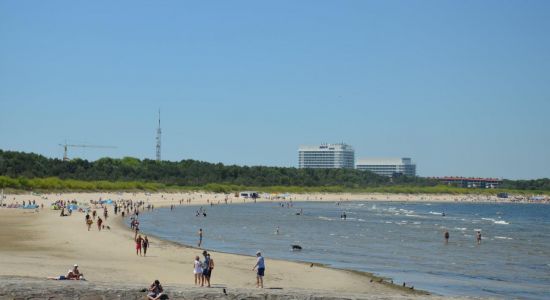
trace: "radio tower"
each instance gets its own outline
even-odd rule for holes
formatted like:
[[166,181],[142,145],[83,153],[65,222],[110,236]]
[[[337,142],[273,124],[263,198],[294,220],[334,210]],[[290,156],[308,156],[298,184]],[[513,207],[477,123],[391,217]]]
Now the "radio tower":
[[156,161],[159,162],[161,161],[161,135],[160,118],[160,108],[158,114],[159,114],[158,123],[157,133],[156,140]]

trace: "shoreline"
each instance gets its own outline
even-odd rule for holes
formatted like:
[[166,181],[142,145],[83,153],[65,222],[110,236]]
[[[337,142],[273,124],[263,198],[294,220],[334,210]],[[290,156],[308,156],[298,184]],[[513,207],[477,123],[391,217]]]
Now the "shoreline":
[[[334,267],[326,263],[315,262],[299,260],[291,260],[274,258],[270,258],[269,261],[290,262],[300,264],[307,266],[313,265],[313,266],[322,268],[331,269],[337,271],[350,272],[366,278],[370,282],[382,284],[394,289],[418,295],[422,295],[429,296],[427,295],[446,296],[435,294],[429,291],[418,289],[412,289],[390,282],[389,280],[393,281],[391,278],[378,275],[369,272],[358,270]],[[171,240],[166,239],[150,233],[140,230],[141,236],[146,235],[151,241],[151,238],[171,244],[175,246],[195,250],[199,252],[205,250],[210,253],[219,254],[226,254],[234,256],[238,256],[251,259],[252,260],[256,258],[252,255],[244,254],[219,250],[214,250],[206,248],[199,248],[194,246]],[[120,219],[116,221],[116,226],[120,226],[130,234],[135,234],[125,223],[126,216],[124,219]],[[141,214],[148,213],[146,211],[139,213]],[[236,205],[240,205],[244,203],[236,203]],[[160,207],[165,209],[168,207],[166,206]],[[361,201],[359,200],[349,200],[352,201]]]
[[[387,277],[381,276],[368,272],[359,270],[333,267],[326,263],[313,262],[309,261],[279,259],[275,258],[270,258],[269,261],[290,262],[300,264],[307,266],[314,265],[312,266],[340,271],[353,273],[366,278],[371,282],[382,284],[394,289],[418,295],[436,295],[431,292],[419,289],[412,289],[387,281],[393,279]],[[254,260],[255,256],[245,254],[202,248],[163,238],[140,230],[139,233],[155,239],[179,247],[195,250],[199,252],[205,250],[210,253],[219,254],[226,254],[234,256],[238,256],[247,258]],[[116,226],[120,226],[130,234],[135,234],[132,230],[125,222],[128,216],[119,219],[115,222]],[[236,205],[249,204],[252,202],[238,202],[236,203],[226,204],[222,203],[214,205]],[[180,204],[180,206],[195,207],[201,206],[201,204]],[[166,203],[154,208],[167,209],[170,205]],[[293,202],[313,202],[314,200],[293,200]],[[142,210],[139,215],[153,212],[148,210]],[[272,201],[264,200],[259,203],[272,203]],[[366,201],[364,200],[347,200],[351,202],[358,201]],[[321,201],[325,203],[329,201]]]
[[[222,203],[224,194],[202,193],[154,194],[110,193],[74,193],[70,194],[7,195],[6,204],[34,201],[39,205],[44,204],[44,209],[18,209],[0,208],[0,238],[6,242],[0,244],[0,276],[14,277],[21,276],[40,279],[61,274],[76,262],[90,282],[99,283],[148,285],[153,279],[159,279],[164,285],[180,285],[199,291],[207,288],[193,287],[192,260],[203,251],[167,240],[150,237],[151,246],[146,257],[136,256],[134,246],[133,233],[125,224],[120,215],[114,215],[112,206],[108,205],[110,216],[105,223],[110,229],[99,232],[94,224],[91,231],[87,231],[84,221],[84,213],[75,212],[69,217],[59,217],[60,210],[50,210],[50,204],[57,200],[75,200],[81,205],[100,198],[116,200],[129,199],[154,204],[155,208],[178,204],[181,199],[192,199],[191,203],[182,205],[207,205],[211,201]],[[321,295],[328,293],[355,294],[389,299],[439,297],[420,291],[413,291],[371,281],[373,277],[350,270],[345,270],[316,265],[312,267],[304,263],[267,258],[268,270],[266,274],[264,292],[271,293],[272,289],[287,291],[306,291],[310,294]],[[217,264],[212,280],[213,286],[222,285],[232,289],[255,289],[255,273],[251,269],[255,262],[254,257],[213,251],[212,255]],[[232,199],[233,204],[238,204],[240,199]]]
[[[48,205],[57,200],[76,200],[82,204],[99,198],[116,200],[129,199],[153,204],[157,208],[178,205],[180,200],[192,199],[191,203],[182,202],[182,206],[210,205],[209,201],[223,203],[225,194],[205,193],[160,193],[156,194],[142,193],[70,193],[60,194],[9,195],[4,203],[8,204],[25,201],[35,200],[37,204],[44,204],[44,209],[33,210],[0,208],[0,238],[9,242],[0,244],[0,276],[30,276],[38,279],[60,274],[75,262],[80,265],[88,280],[95,283],[130,284],[148,284],[157,277],[164,285],[183,284],[187,288],[203,290],[193,286],[191,267],[192,257],[199,255],[202,249],[157,237],[151,236],[151,247],[147,257],[135,256],[133,245],[133,233],[121,216],[112,214],[112,206],[108,205],[110,216],[105,225],[111,225],[111,230],[99,232],[94,227],[90,233],[85,229],[84,214],[75,212],[72,217],[59,217],[59,211],[50,210]],[[328,291],[386,298],[453,298],[449,296],[440,296],[390,283],[382,277],[366,272],[349,269],[334,268],[325,264],[314,263],[314,268],[309,267],[311,263],[268,258],[268,272],[266,276],[266,292],[272,289],[295,290],[307,290],[310,294],[321,295]],[[251,289],[255,283],[255,274],[250,270],[254,262],[253,256],[217,251],[212,251],[217,266],[213,278],[213,285],[220,283],[230,288]],[[370,196],[374,198],[359,199],[345,194],[330,195],[320,194],[292,195],[292,201],[336,201],[433,202],[458,202],[451,198],[424,197],[413,199],[409,196],[391,199],[385,194]],[[253,201],[232,197],[228,204],[249,203]],[[284,200],[257,199],[257,202],[275,202]],[[495,203],[488,197],[475,202]],[[141,209],[141,214],[148,211]],[[500,201],[507,204],[511,201]]]

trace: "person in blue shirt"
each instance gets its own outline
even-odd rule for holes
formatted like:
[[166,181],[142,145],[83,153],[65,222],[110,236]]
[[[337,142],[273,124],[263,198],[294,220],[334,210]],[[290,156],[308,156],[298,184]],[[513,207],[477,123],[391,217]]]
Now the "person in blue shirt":
[[263,288],[263,277],[265,273],[265,266],[264,259],[262,256],[260,251],[259,250],[256,254],[257,257],[257,261],[255,265],[252,270],[255,270],[257,266],[257,287],[259,288]]
[[210,287],[210,266],[211,268],[210,258],[206,250],[203,251],[204,260],[202,268],[203,270],[203,280],[201,286],[205,285],[203,284],[206,283],[207,283],[207,287]]

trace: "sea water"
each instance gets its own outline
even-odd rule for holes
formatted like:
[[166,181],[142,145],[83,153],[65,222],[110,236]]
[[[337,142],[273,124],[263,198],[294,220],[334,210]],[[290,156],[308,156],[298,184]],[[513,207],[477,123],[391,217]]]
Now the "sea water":
[[[172,211],[167,207],[140,215],[141,230],[159,237],[197,247],[199,227],[204,230],[203,247],[212,250],[251,255],[260,249],[266,258],[267,270],[271,258],[322,263],[337,268],[365,271],[389,278],[397,284],[404,282],[409,286],[443,295],[487,296],[511,298],[550,299],[550,205],[526,204],[421,203],[381,202],[294,202],[292,207],[283,206],[278,202],[204,206],[207,216],[195,216],[200,207],[188,205],[178,206]],[[479,246],[476,241],[476,230],[482,230],[482,241]],[[444,240],[444,231],[449,230],[450,238],[448,245]],[[304,248],[300,251],[290,251],[294,243]],[[345,211],[347,219],[340,218]]]

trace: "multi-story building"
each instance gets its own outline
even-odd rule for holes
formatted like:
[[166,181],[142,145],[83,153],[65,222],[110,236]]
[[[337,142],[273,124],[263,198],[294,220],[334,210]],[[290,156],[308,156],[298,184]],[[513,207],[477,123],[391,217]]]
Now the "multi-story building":
[[355,153],[353,148],[349,145],[342,143],[338,144],[323,144],[316,146],[300,146],[299,151],[299,168],[346,168],[353,169],[355,161]]
[[448,177],[430,177],[430,179],[434,179],[439,181],[443,184],[467,188],[497,188],[503,183],[502,179],[494,178],[486,178],[464,177],[452,177],[446,176]]
[[361,170],[365,170],[370,171],[379,175],[391,177],[394,176],[404,175],[409,176],[416,176],[416,164],[413,164],[411,158],[369,158],[365,159],[359,159],[356,165],[356,169]]

